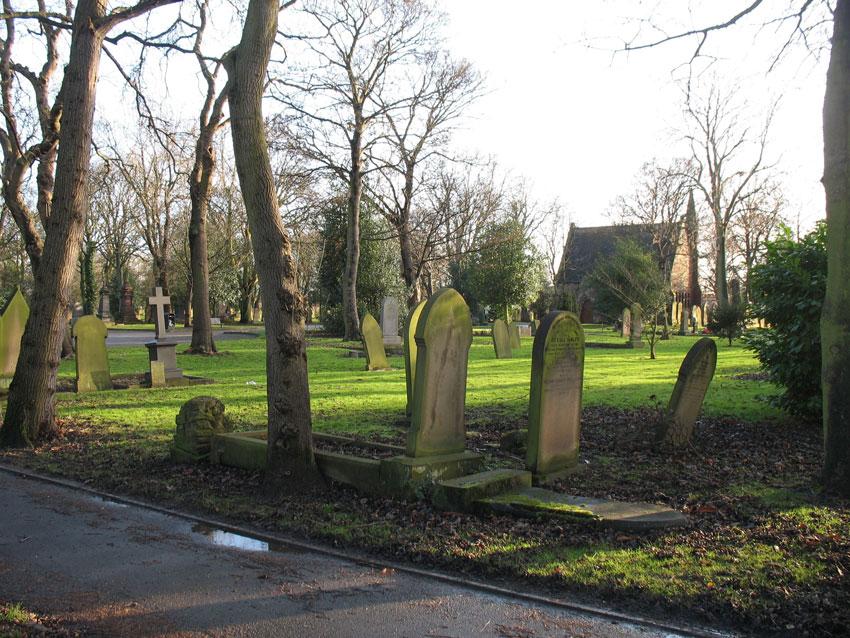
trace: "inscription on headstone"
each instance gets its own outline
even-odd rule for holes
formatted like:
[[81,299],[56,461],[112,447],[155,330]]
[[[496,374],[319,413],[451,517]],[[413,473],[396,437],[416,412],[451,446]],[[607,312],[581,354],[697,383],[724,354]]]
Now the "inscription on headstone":
[[680,367],[676,384],[668,405],[668,418],[658,432],[658,439],[670,442],[676,446],[683,446],[689,441],[693,433],[695,421],[699,413],[716,368],[717,352],[715,341],[703,336],[689,351]]
[[502,319],[497,319],[493,322],[492,335],[496,357],[498,359],[503,359],[512,358],[510,338],[507,325]]

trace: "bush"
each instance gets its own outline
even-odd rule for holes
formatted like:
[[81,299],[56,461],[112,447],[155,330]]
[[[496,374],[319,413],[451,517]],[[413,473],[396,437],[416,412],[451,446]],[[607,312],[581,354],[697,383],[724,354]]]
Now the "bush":
[[753,301],[752,316],[766,321],[769,328],[748,335],[745,340],[748,347],[755,351],[764,369],[770,372],[773,381],[785,390],[772,403],[793,415],[814,419],[820,418],[822,408],[820,318],[826,287],[827,257],[827,231],[825,222],[820,222],[814,231],[798,241],[793,240],[790,230],[785,227],[783,237],[768,243],[765,263],[755,268],[751,276],[750,287]]
[[731,347],[733,339],[742,334],[748,314],[748,306],[740,302],[731,302],[725,305],[719,305],[713,312],[707,325],[708,329],[722,337],[727,338]]

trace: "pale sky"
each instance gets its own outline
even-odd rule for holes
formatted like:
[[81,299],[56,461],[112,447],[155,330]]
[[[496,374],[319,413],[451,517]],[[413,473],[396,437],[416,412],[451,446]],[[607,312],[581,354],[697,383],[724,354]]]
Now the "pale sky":
[[[490,93],[479,101],[455,140],[462,146],[496,156],[501,166],[530,180],[535,198],[547,200],[557,197],[580,227],[608,224],[604,214],[616,196],[628,193],[641,163],[687,153],[674,129],[682,126],[682,93],[671,78],[685,74],[694,43],[674,44],[640,52],[613,55],[618,37],[635,31],[635,22],[623,21],[625,10],[638,15],[645,3],[617,1],[601,2],[566,2],[562,0],[538,0],[520,4],[503,0],[454,0],[443,5],[450,18],[450,48],[457,57],[465,57],[486,75]],[[782,95],[768,150],[784,174],[783,184],[791,206],[788,216],[794,218],[799,209],[804,228],[824,216],[824,198],[820,180],[823,166],[821,117],[827,54],[818,62],[812,55],[795,54],[768,75],[766,71],[771,56],[781,44],[779,36],[765,30],[750,29],[712,36],[711,45],[728,59],[715,62],[712,72],[731,82],[738,79],[753,106],[749,112],[758,120],[771,97]],[[730,16],[729,7],[741,9],[741,1],[709,2],[723,15]]]

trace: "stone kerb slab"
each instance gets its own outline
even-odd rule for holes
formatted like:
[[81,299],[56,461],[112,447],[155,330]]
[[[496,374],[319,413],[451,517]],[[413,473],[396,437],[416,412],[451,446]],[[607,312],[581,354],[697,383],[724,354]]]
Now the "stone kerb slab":
[[629,308],[625,308],[622,314],[621,337],[626,338],[630,338],[631,334],[631,325],[632,317],[631,312]]
[[407,396],[406,413],[409,417],[412,413],[414,398],[415,378],[417,355],[417,349],[415,339],[415,333],[422,310],[427,302],[423,300],[418,303],[409,313],[405,324],[404,333],[404,343],[405,373]]
[[505,359],[512,358],[511,341],[507,325],[502,319],[496,319],[493,324],[492,335],[494,345],[495,353],[497,359]]
[[406,455],[410,457],[433,456],[464,452],[466,436],[464,422],[468,353],[472,340],[472,324],[469,308],[460,294],[452,288],[442,288],[429,299],[422,310],[415,332],[417,351],[413,412],[407,438]]
[[556,310],[544,318],[535,338],[533,348],[529,408],[529,424],[526,468],[534,473],[536,482],[543,482],[576,468],[578,458],[584,354],[584,334],[579,319],[575,314]]
[[671,443],[675,446],[683,446],[689,441],[693,433],[695,421],[699,413],[716,368],[717,350],[715,342],[710,338],[702,337],[689,351],[679,369],[678,378],[668,405],[668,417],[657,433],[657,439]]
[[361,333],[367,362],[366,367],[367,370],[384,370],[390,367],[386,357],[381,329],[377,322],[371,314],[367,313],[363,318],[361,325]]
[[106,345],[107,329],[103,322],[94,315],[85,315],[76,321],[73,328],[73,334],[76,344],[76,376],[78,393],[92,392],[113,389],[109,368]]
[[510,341],[510,347],[512,350],[521,348],[521,344],[519,327],[516,322],[510,322],[508,325],[508,329]]
[[29,316],[29,308],[20,290],[16,290],[14,295],[5,308],[0,319],[0,378],[0,386],[7,388],[16,368],[21,346],[21,341]]

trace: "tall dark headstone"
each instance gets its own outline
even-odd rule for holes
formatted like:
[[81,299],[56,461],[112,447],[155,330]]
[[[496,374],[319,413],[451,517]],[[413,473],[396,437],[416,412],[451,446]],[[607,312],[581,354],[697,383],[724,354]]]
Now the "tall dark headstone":
[[105,287],[100,290],[100,300],[97,315],[103,322],[108,322],[112,321],[112,317],[110,309],[110,292],[108,288]]
[[126,285],[122,288],[119,306],[119,322],[126,324],[138,323],[138,320],[133,302],[133,287]]

